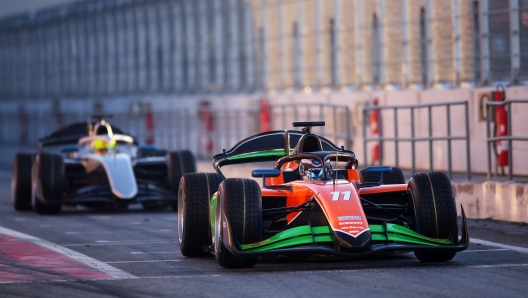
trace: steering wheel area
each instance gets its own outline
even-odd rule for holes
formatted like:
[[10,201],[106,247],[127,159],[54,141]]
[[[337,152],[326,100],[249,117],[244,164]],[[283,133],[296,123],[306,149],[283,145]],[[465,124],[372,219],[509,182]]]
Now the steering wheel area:
[[[302,153],[294,154],[283,157],[278,160],[275,166],[275,169],[281,170],[283,165],[289,162],[296,162],[304,159],[308,159],[316,161],[324,168],[326,163],[334,161],[339,162],[346,162],[345,169],[352,169],[354,164],[356,160],[355,157],[347,154],[335,152],[326,152],[322,152],[312,153]],[[326,180],[330,179],[328,171],[322,171],[322,175],[321,179]]]

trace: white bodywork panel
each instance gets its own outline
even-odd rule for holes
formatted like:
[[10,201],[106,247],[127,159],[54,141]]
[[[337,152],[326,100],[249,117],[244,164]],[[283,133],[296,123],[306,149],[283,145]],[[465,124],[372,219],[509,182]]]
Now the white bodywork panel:
[[103,156],[101,155],[89,154],[82,159],[87,172],[91,172],[102,165],[106,172],[113,194],[117,197],[123,199],[131,199],[137,195],[137,185],[132,166],[130,155],[123,153],[119,153],[115,154]]

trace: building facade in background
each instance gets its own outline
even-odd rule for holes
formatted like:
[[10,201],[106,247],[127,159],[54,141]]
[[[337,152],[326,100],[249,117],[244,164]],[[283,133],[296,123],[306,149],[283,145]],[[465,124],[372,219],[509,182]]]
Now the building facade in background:
[[358,90],[392,90],[483,86],[497,83],[518,84],[528,79],[528,0],[240,0],[93,0],[76,2],[2,20],[0,26],[0,98],[4,100],[26,98],[95,97],[134,94],[213,94],[252,93],[256,91],[287,90],[317,91],[323,89]]

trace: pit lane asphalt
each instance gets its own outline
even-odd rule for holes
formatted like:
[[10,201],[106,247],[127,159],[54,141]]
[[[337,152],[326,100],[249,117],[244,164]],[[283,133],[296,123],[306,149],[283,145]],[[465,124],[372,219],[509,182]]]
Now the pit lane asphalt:
[[[220,267],[213,258],[192,259],[181,256],[177,242],[176,214],[168,209],[154,212],[141,210],[140,206],[134,206],[125,212],[109,212],[84,209],[66,209],[57,216],[43,216],[30,212],[15,212],[10,201],[10,185],[6,175],[0,175],[0,226],[43,239],[75,251],[132,274],[132,278],[91,280],[74,278],[65,280],[20,282],[0,284],[1,297],[164,297],[414,297],[526,297],[528,292],[528,253],[494,246],[471,244],[467,251],[456,255],[453,261],[437,264],[421,264],[412,253],[346,261],[305,261],[282,257],[276,258],[260,259],[254,268],[241,270],[229,270]],[[528,249],[528,225],[503,223],[487,220],[470,220],[470,237]],[[0,265],[4,262],[0,256]]]

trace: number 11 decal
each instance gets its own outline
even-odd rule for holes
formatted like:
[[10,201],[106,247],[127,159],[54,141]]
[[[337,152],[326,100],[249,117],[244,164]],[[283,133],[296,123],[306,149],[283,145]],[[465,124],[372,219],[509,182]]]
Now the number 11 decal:
[[343,200],[347,201],[350,200],[351,192],[352,191],[345,191],[341,192],[337,191],[339,192],[330,192],[330,193],[332,196],[332,201],[338,201],[341,193],[343,194]]

